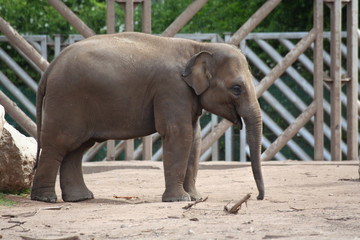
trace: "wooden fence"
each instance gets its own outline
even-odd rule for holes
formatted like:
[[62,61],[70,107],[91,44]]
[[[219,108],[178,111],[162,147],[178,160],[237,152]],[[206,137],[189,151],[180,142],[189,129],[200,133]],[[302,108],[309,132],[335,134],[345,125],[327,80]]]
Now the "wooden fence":
[[[276,48],[279,48],[279,43],[289,51],[293,49],[295,45],[292,41],[297,41],[305,36],[307,32],[292,32],[290,33],[251,33],[241,42],[240,47],[245,54],[253,69],[261,72],[265,75],[269,73],[271,69],[268,63],[271,59],[275,62],[280,62],[283,58]],[[292,66],[286,69],[286,77],[290,77],[292,82],[297,84],[299,88],[290,87],[280,78],[275,81],[274,85],[283,94],[282,98],[286,98],[292,104],[291,108],[296,108],[302,113],[307,106],[303,99],[304,97],[295,91],[301,87],[303,93],[307,94],[310,98],[314,99],[314,92],[312,78],[314,71],[314,64],[308,55],[303,54],[298,57],[299,63],[296,68]],[[85,38],[81,35],[70,35],[66,40],[60,35],[56,35],[53,39],[49,36],[45,35],[37,35],[35,36],[26,36],[26,40],[32,44],[46,60],[50,48],[55,49],[55,56],[59,54],[62,49]],[[246,161],[249,151],[246,145],[246,132],[242,131],[235,136],[233,127],[231,127],[224,133],[225,153],[223,158],[227,161]],[[297,141],[292,140],[288,141],[286,145],[296,157],[296,159],[305,160],[309,160],[314,159],[297,142],[306,142],[313,149],[315,145],[315,139],[312,131],[302,127],[297,134],[299,135]],[[296,119],[288,108],[284,106],[269,91],[265,91],[262,96],[263,100],[272,107],[271,111],[275,110],[283,120],[290,124]],[[36,81],[32,79],[27,74],[4,50],[0,48],[0,59],[6,63],[29,87],[32,91],[36,92],[37,86]],[[35,105],[29,100],[8,80],[0,70],[0,81],[17,100],[30,112],[32,116],[35,116]],[[271,145],[271,140],[266,136],[271,134],[278,136],[284,131],[269,115],[269,110],[263,109],[262,112],[264,125],[268,128],[268,132],[264,132],[262,140],[262,144],[265,150]],[[215,42],[224,42],[228,40],[230,36],[228,33],[223,40],[218,34],[178,34],[174,37],[190,39],[198,41]],[[219,151],[219,141],[216,141],[211,148],[202,154],[201,161],[212,160],[220,160]],[[202,129],[202,137],[207,136],[218,123],[218,117],[212,113],[209,121],[204,122]],[[84,157],[84,161],[91,161],[94,157],[101,149],[106,148],[105,143],[101,143],[92,148]],[[108,154],[103,160],[109,160],[109,155],[113,159],[117,158],[124,150],[125,142],[119,142],[116,146],[112,154]],[[158,148],[152,147],[154,151],[152,158],[153,162],[161,160],[162,154],[162,147]],[[143,148],[143,144],[139,144],[134,150],[133,159],[138,159],[142,157]],[[324,122],[324,134],[326,139],[331,140],[331,132],[330,128],[326,122]],[[331,113],[331,107],[329,102],[324,98],[324,113],[330,115]],[[267,60],[263,60],[252,50],[261,47],[261,52],[265,52]],[[299,70],[305,70],[311,74],[311,79],[305,79],[298,70],[300,64],[303,68]],[[324,50],[323,57],[325,65],[330,66],[330,54]],[[328,148],[324,147],[324,160],[331,160],[331,154]],[[341,127],[345,133],[347,130],[347,123],[344,116],[342,116]],[[341,148],[343,155],[347,156],[347,144],[342,140]],[[289,159],[280,152],[275,155],[273,159],[280,160]],[[343,107],[347,107],[347,99],[345,93],[341,93],[341,99]],[[152,143],[157,143],[160,139],[160,135],[157,133],[152,135]],[[343,57],[347,58],[346,44],[342,43],[341,47]],[[324,39],[330,41],[330,32],[324,33]],[[8,41],[6,37],[1,36],[0,42]],[[346,33],[342,32],[342,38],[346,38]],[[254,78],[255,84],[258,84],[258,80]],[[324,87],[329,89],[328,85],[324,83]],[[343,75],[347,71],[342,68]],[[309,121],[314,122],[314,117]],[[313,44],[309,49],[313,50]],[[358,70],[360,70],[360,64],[358,64]],[[358,143],[360,143],[360,137],[358,137]],[[360,88],[357,93],[360,95]],[[239,144],[239,146],[234,146],[234,144]]]
[[[249,33],[279,4],[281,0],[268,0],[237,32],[225,39],[228,43],[240,46],[252,64],[264,74],[262,79],[254,79],[259,82],[256,87],[257,95],[270,104],[289,124],[285,130],[276,125],[264,110],[263,113],[264,123],[274,134],[280,136],[272,142],[265,136],[263,142],[265,150],[262,156],[262,160],[279,159],[285,159],[279,151],[286,145],[294,152],[299,159],[310,160],[341,160],[343,154],[349,159],[358,159],[359,142],[358,127],[358,113],[359,109],[358,92],[358,0],[347,1],[319,0],[314,0],[314,25],[311,31],[307,33],[298,33],[299,41],[295,44],[291,36],[277,38],[273,36],[262,37]],[[226,159],[231,161],[233,154],[231,123],[225,120],[217,121],[216,117],[212,117],[212,125],[206,125],[203,129],[202,159],[208,159],[211,154],[217,160],[216,141],[226,132],[225,137]],[[19,51],[34,64],[39,71],[43,72],[49,64],[46,60],[46,53],[40,54],[37,50],[43,47],[43,43],[31,45],[12,28],[5,20],[0,17],[0,30]],[[108,10],[107,15],[108,33],[114,32],[114,8],[117,3],[125,8],[125,31],[133,31],[133,11],[135,4],[143,4],[143,31],[151,33],[150,0],[107,0]],[[154,135],[143,138],[143,143],[134,152],[134,142],[130,140],[118,143],[115,147],[115,141],[107,141],[107,159],[114,159],[119,152],[125,148],[125,159],[133,159],[142,153],[144,159],[158,159],[161,154],[161,149],[152,155],[152,141],[156,141],[159,135]],[[26,131],[35,136],[36,125],[6,96],[0,91],[0,102],[6,110]],[[174,36],[208,0],[196,0],[164,31],[163,36]],[[54,0],[47,1],[55,7],[85,38],[96,34],[90,29],[60,1]],[[276,99],[267,89],[274,84],[302,113],[296,118],[281,104],[277,104]],[[330,55],[324,52],[323,37],[323,12],[324,2],[330,9],[331,14]],[[281,79],[285,72],[311,97],[312,101],[307,104],[301,101]],[[270,56],[274,63],[274,67],[268,65],[249,46],[249,42],[253,42]],[[346,47],[342,43],[341,22],[342,4],[346,4],[347,14],[347,24],[346,28],[347,42]],[[307,154],[292,139],[298,133],[314,150],[313,157]],[[304,79],[298,71],[292,66],[295,61],[301,62],[307,70],[313,74],[313,80]],[[266,41],[270,38],[280,42],[289,51],[283,56],[272,46]],[[240,134],[240,158],[243,162],[246,158],[245,136]],[[330,91],[330,103],[324,101],[324,80]],[[89,158],[96,149],[103,147],[102,144],[97,144],[85,155],[85,159]],[[330,112],[330,126],[324,125],[324,109],[326,113]],[[59,43],[62,37],[54,38],[55,53],[60,51]],[[313,121],[313,135],[308,129],[302,128],[309,121]],[[346,52],[346,65],[342,71],[341,54]],[[324,148],[324,136],[332,141],[329,149]],[[24,98],[22,103],[33,113],[33,107]],[[329,73],[324,72],[324,59],[326,64],[330,58]],[[342,104],[346,104],[346,117],[341,114]],[[4,80],[3,85],[8,86],[12,85],[4,76],[0,75]],[[34,82],[25,77],[28,84],[35,90]],[[342,141],[341,133],[346,130],[346,143]],[[312,48],[312,56],[303,53]],[[342,93],[342,87],[346,84],[346,95]],[[13,92],[22,98],[20,93],[13,88]]]

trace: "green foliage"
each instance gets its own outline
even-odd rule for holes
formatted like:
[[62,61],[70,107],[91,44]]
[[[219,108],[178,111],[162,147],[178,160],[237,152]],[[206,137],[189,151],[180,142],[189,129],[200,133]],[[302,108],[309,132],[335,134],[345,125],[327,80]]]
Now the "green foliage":
[[[250,3],[246,3],[245,1],[231,0],[226,1],[210,1],[179,31],[182,33],[217,33],[222,35],[225,32],[235,32],[246,20],[256,8],[256,1],[250,1]],[[192,0],[176,1],[168,0],[158,4],[153,4],[153,33],[161,33],[185,10],[188,5],[192,3]]]
[[[308,31],[312,29],[313,23],[313,1],[297,1],[285,0],[280,3],[258,27],[256,31],[263,32],[271,32]],[[260,2],[265,2],[264,0]]]
[[[217,33],[221,35],[225,32],[236,32],[267,0],[237,1],[239,0],[211,0],[181,29],[180,33]],[[265,19],[259,26],[255,28],[255,32],[265,32],[298,31],[307,31],[311,29],[313,24],[313,1],[291,1],[287,0],[280,3]],[[153,11],[152,16],[153,20],[153,33],[162,33],[185,9],[188,5],[192,3],[192,0],[167,0],[159,3],[154,3],[152,7]],[[325,27],[329,25],[325,22]]]
[[[19,32],[23,34],[76,34],[77,32],[46,0],[2,0],[0,6],[0,15],[6,20]],[[238,1],[240,0],[210,0],[184,27],[181,31],[183,33],[217,33],[222,35],[225,32],[235,32],[257,11],[267,0]],[[293,1],[287,0],[280,3],[274,10],[254,31],[309,31],[312,27],[313,1]],[[106,0],[62,0],[66,5],[81,19],[92,29],[97,33],[106,33]],[[166,0],[164,1],[152,1],[152,29],[154,33],[159,34],[163,32],[194,0]],[[123,31],[124,17],[123,11],[120,7],[116,7],[116,21],[115,19],[116,32]],[[135,9],[134,18],[135,31],[141,31],[141,6]],[[325,27],[329,25],[325,20]]]
[[[23,34],[71,34],[77,34],[77,32],[53,7],[45,0],[31,0],[27,1],[17,0],[2,0],[0,7],[0,15],[14,27],[19,32]],[[91,28],[98,33],[105,32],[104,28],[106,25],[106,4],[104,1],[88,0],[64,0],[63,2]]]
[[6,194],[0,192],[0,206],[11,206],[16,204],[17,203],[11,200],[9,200],[6,198]]
[[25,196],[29,194],[30,194],[31,190],[30,188],[25,188],[27,189],[12,191],[0,191],[0,193],[6,194],[17,195],[21,196]]
[[11,206],[16,204],[16,202],[8,199],[6,196],[9,195],[17,195],[23,197],[27,196],[29,195],[31,190],[29,189],[24,189],[26,190],[18,191],[0,191],[0,205],[5,206]]

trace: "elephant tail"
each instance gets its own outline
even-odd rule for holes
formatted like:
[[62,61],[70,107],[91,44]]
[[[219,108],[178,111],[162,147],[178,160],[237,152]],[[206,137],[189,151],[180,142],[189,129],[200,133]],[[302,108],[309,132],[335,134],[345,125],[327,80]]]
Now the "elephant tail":
[[33,169],[36,170],[36,169],[38,165],[40,152],[41,146],[40,135],[41,137],[42,120],[42,116],[43,100],[45,96],[48,73],[50,72],[50,65],[46,70],[41,79],[39,83],[36,98],[36,115],[37,135],[37,148],[36,161]]
[[[56,64],[59,58],[57,56],[50,64],[46,69],[40,80],[38,87],[36,98],[36,115],[37,135],[37,148],[36,161],[33,170],[36,170],[39,162],[40,153],[41,149],[41,135],[42,121],[42,117],[43,103],[46,92],[46,89],[48,77],[51,72],[52,69]],[[62,53],[66,51],[66,49],[62,51]]]

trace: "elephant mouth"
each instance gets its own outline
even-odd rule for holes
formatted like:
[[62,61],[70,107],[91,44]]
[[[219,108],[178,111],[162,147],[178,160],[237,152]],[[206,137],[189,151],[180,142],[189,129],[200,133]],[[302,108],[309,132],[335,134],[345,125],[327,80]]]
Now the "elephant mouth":
[[236,114],[237,120],[233,123],[238,126],[239,130],[242,130],[243,126],[243,124],[242,120],[240,116]]
[[236,110],[236,106],[234,105],[233,104],[234,112],[235,118],[234,116],[235,121],[233,121],[233,124],[237,126],[238,126],[239,130],[242,130],[243,126],[242,118],[241,117],[237,112]]

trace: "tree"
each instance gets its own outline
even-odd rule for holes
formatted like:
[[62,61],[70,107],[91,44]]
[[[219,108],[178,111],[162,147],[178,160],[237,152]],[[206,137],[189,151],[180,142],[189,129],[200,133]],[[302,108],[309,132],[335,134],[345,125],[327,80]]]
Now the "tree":
[[[0,15],[12,25],[19,32],[23,34],[77,34],[76,30],[45,0],[31,0],[27,1],[19,0],[2,0],[0,6]],[[184,27],[181,31],[183,33],[217,33],[222,35],[225,32],[235,32],[260,7],[267,1],[265,0],[251,0],[246,1],[232,0],[209,0],[201,10]],[[274,10],[254,31],[307,31],[311,29],[312,25],[312,17],[313,1],[282,1]],[[92,29],[97,33],[106,33],[106,0],[63,0],[64,3],[88,25]],[[158,34],[163,32],[181,13],[194,0],[168,0],[164,1],[152,1],[152,28],[154,33]],[[116,31],[122,31],[124,22],[124,14],[121,8],[117,6],[116,11]],[[135,31],[141,31],[141,6],[135,10]],[[329,21],[325,21],[326,27]]]

